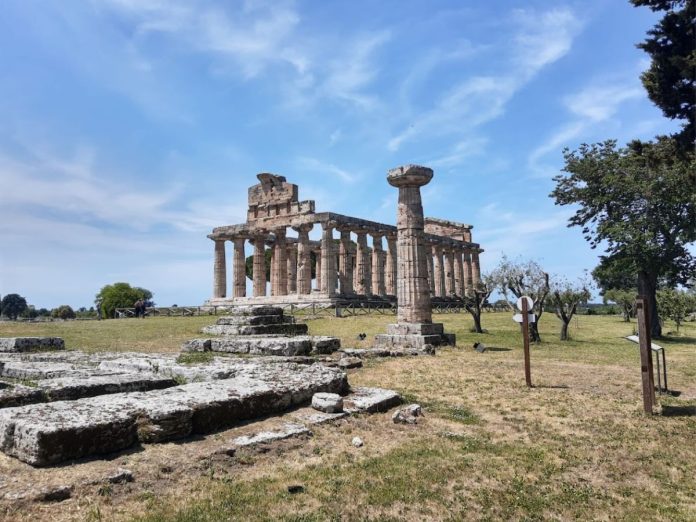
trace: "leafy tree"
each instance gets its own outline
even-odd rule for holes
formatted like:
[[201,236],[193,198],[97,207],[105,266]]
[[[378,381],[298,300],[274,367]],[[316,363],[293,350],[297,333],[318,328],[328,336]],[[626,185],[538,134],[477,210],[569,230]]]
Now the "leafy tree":
[[696,134],[696,33],[694,21],[696,17],[696,0],[631,0],[634,6],[647,6],[653,11],[665,11],[663,18],[648,32],[648,38],[637,46],[648,54],[651,59],[650,67],[640,76],[651,100],[661,109],[666,117],[684,121],[683,129],[678,136],[680,144],[687,150],[692,150]]
[[687,246],[696,239],[696,187],[690,177],[696,166],[693,155],[683,156],[674,140],[659,137],[656,142],[633,141],[624,148],[617,148],[614,140],[591,145],[583,144],[575,151],[564,150],[565,166],[563,171],[569,174],[553,177],[557,185],[551,195],[558,205],[580,205],[567,226],[580,226],[591,247],[604,246],[608,255],[601,260],[604,268],[614,273],[629,271],[637,275],[639,294],[647,296],[650,302],[652,336],[661,336],[661,328],[657,317],[656,292],[658,281],[662,278],[672,286],[685,283],[695,273],[696,263]]
[[638,280],[632,264],[629,259],[625,261],[600,256],[600,263],[591,273],[594,280],[600,292],[600,295],[605,296],[607,291],[611,289],[628,290],[633,291],[635,297],[637,290]]
[[582,303],[586,303],[590,299],[591,295],[587,287],[587,283],[581,282],[577,284],[573,284],[568,281],[555,279],[550,299],[556,315],[562,322],[560,340],[564,341],[569,339],[568,332],[568,327],[573,317],[577,310],[577,306]]
[[95,304],[102,312],[104,318],[114,318],[116,308],[125,308],[132,307],[137,300],[144,300],[147,306],[153,306],[152,298],[153,296],[152,292],[146,289],[137,287],[131,287],[129,283],[120,282],[110,285],[105,285],[95,297]]
[[62,305],[55,308],[51,311],[51,317],[55,318],[64,319],[75,319],[76,315],[75,311],[68,305]]
[[534,342],[542,342],[538,329],[538,323],[544,311],[546,299],[550,291],[549,280],[549,274],[545,272],[539,264],[533,261],[511,261],[504,255],[501,262],[490,275],[490,280],[500,291],[506,300],[511,304],[510,293],[517,299],[525,294],[533,300],[533,308],[528,312],[537,314],[537,321],[529,324],[530,339]]
[[10,294],[6,294],[0,302],[0,315],[4,315],[10,319],[14,320],[28,308],[26,299],[18,294],[14,293]]
[[662,320],[670,319],[676,323],[678,333],[682,323],[690,313],[696,306],[693,297],[685,292],[674,289],[664,289],[657,292],[657,298],[659,310],[659,314]]
[[636,290],[610,289],[604,292],[604,301],[610,301],[621,307],[624,321],[629,322],[631,317],[634,317],[635,313],[634,306],[635,308],[636,294]]
[[482,280],[480,285],[476,288],[470,291],[467,295],[463,297],[464,307],[467,312],[471,314],[474,321],[475,333],[483,333],[483,330],[481,326],[481,312],[492,292],[496,287],[495,282],[490,275],[482,275]]
[[28,306],[20,315],[21,317],[29,319],[33,319],[39,316],[39,312],[37,311],[33,305],[28,305]]

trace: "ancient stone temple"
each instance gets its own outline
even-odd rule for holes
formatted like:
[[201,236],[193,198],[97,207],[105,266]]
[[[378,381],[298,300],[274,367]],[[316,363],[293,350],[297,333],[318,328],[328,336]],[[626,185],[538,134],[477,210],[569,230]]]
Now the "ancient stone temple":
[[[360,301],[395,301],[397,294],[397,269],[400,253],[397,247],[397,226],[390,225],[329,212],[316,212],[314,200],[300,201],[298,186],[287,182],[285,177],[269,173],[257,174],[260,183],[249,188],[247,223],[216,227],[208,237],[214,241],[213,297],[207,303],[215,305]],[[426,248],[427,287],[432,300],[459,300],[480,283],[479,254],[484,251],[472,240],[471,225],[425,217],[423,235]],[[251,296],[247,291],[246,269],[247,246],[253,253]],[[309,233],[316,224],[321,228],[321,240],[309,240]],[[232,245],[232,267],[228,269],[227,243]],[[267,265],[266,249],[270,250],[270,266]],[[267,270],[270,274],[270,285],[267,280]]]

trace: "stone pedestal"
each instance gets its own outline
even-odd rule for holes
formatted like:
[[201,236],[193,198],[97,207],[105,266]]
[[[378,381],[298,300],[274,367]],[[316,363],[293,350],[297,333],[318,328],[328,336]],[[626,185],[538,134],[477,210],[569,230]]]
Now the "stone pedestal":
[[443,324],[433,324],[428,276],[428,253],[426,249],[424,234],[424,220],[420,188],[432,179],[433,171],[426,167],[407,165],[390,170],[387,177],[388,182],[399,189],[397,216],[397,295],[398,305],[397,324],[388,325],[387,334],[378,335],[375,340],[377,345],[400,348],[423,348],[428,345],[454,344],[454,335],[444,334]]

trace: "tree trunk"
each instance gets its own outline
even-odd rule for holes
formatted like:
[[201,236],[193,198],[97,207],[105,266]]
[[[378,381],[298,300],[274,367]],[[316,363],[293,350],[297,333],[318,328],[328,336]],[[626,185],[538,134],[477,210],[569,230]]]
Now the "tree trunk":
[[648,303],[650,310],[650,322],[651,336],[654,338],[658,338],[662,336],[662,329],[659,321],[656,296],[656,292],[657,282],[655,277],[644,271],[640,271],[638,275],[638,291],[639,295],[644,296],[648,299]]
[[531,342],[540,343],[541,341],[540,335],[538,329],[538,322],[530,322],[529,325],[530,340]]
[[476,333],[483,333],[481,326],[480,316],[480,312],[476,313],[472,313],[472,315],[474,322],[475,329]]
[[564,322],[562,322],[562,324],[560,336],[560,341],[564,341],[568,340],[568,323]]

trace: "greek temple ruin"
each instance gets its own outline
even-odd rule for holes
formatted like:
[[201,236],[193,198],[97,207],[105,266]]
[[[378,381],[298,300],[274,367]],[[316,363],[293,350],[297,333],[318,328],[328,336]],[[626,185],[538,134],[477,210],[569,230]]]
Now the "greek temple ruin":
[[[213,295],[207,304],[216,305],[307,303],[339,303],[356,300],[394,302],[397,295],[397,226],[329,212],[316,212],[314,200],[299,201],[298,186],[288,182],[284,176],[261,172],[257,177],[260,183],[249,188],[247,223],[217,227],[207,237],[214,241]],[[472,241],[472,225],[429,217],[424,217],[424,239],[426,247],[427,282],[432,301],[461,299],[480,284],[480,245]],[[246,291],[246,243],[253,248],[253,282],[251,296]],[[232,243],[231,285],[228,286],[227,242]],[[311,241],[308,235],[315,225],[321,226],[321,241]],[[270,285],[267,284],[266,248],[270,249]],[[312,258],[315,259],[314,278],[312,272]]]

